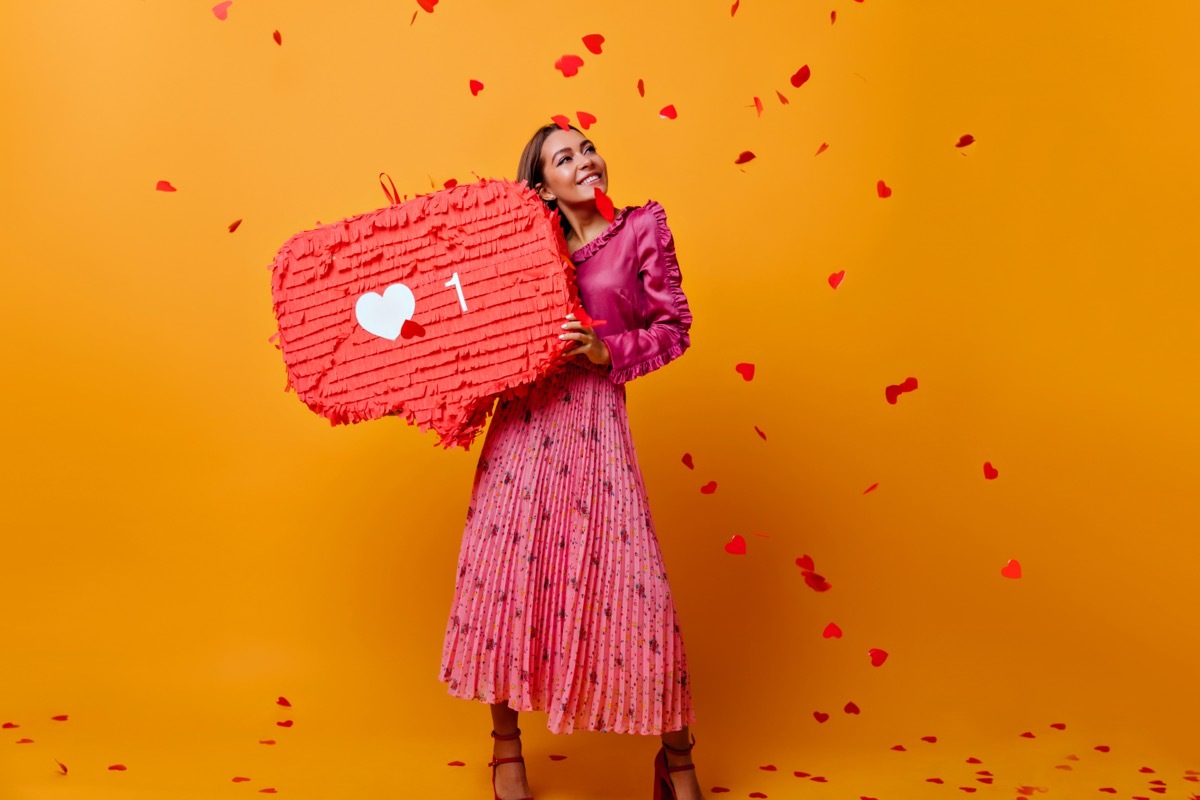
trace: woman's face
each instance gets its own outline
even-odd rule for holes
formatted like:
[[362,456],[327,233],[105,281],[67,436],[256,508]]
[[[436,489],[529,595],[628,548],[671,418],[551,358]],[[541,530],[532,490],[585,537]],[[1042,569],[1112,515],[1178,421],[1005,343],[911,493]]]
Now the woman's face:
[[539,193],[545,200],[557,199],[560,206],[581,206],[594,203],[596,189],[607,190],[607,175],[605,162],[597,153],[593,144],[582,134],[574,130],[560,130],[551,133],[543,143],[542,152],[543,181]]

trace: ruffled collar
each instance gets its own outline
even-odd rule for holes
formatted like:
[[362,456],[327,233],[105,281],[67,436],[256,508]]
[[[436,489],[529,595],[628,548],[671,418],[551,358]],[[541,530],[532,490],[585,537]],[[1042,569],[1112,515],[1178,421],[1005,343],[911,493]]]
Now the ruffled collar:
[[632,205],[614,211],[614,219],[604,231],[585,244],[571,255],[573,263],[578,264],[591,257],[602,248],[604,244],[616,235],[621,228],[629,212],[635,209]]

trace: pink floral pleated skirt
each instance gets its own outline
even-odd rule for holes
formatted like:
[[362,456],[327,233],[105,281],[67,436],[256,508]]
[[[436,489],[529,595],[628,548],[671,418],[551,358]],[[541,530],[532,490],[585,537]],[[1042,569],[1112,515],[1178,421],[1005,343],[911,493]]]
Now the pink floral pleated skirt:
[[490,703],[504,702],[517,711],[545,710],[548,727],[553,733],[570,733],[574,728],[648,735],[677,730],[694,721],[686,658],[679,624],[628,423],[625,388],[594,369],[571,361],[531,385],[527,396],[499,400],[479,456],[459,557],[455,590],[445,634],[440,677],[453,696]]

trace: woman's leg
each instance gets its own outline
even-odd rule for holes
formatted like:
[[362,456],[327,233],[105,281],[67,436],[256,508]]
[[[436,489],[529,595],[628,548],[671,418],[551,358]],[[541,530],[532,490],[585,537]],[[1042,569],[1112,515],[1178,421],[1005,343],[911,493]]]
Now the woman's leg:
[[[697,778],[695,769],[669,773],[669,779],[675,788],[677,797],[681,800],[699,800],[704,797]],[[688,749],[692,744],[688,726],[684,726],[680,731],[664,732],[661,737],[664,746],[680,750]],[[674,753],[670,750],[665,750],[667,766],[671,767],[692,764],[691,753],[685,754]]]
[[[531,794],[527,781],[523,762],[506,762],[495,767],[495,778],[496,794],[503,800],[526,797]],[[515,733],[518,727],[518,711],[513,709],[505,702],[490,704],[494,730],[499,736]],[[509,740],[493,739],[493,758],[504,758],[522,755],[520,738],[516,738]]]

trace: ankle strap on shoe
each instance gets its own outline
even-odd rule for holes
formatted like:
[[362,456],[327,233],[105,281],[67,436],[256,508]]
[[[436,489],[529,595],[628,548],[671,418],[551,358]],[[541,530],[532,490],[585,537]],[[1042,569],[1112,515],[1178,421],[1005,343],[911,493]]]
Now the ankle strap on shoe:
[[499,734],[494,730],[491,731],[491,736],[499,740],[510,740],[518,738],[521,734],[519,726],[513,734]]
[[664,748],[668,751],[678,755],[685,755],[691,752],[695,745],[696,742],[694,734],[691,737],[691,743],[687,748],[681,749],[674,748],[668,745],[664,742],[662,743]]
[[516,762],[524,762],[523,756],[514,756],[516,757],[493,758],[493,760],[488,763],[488,766],[494,766],[505,763]]

